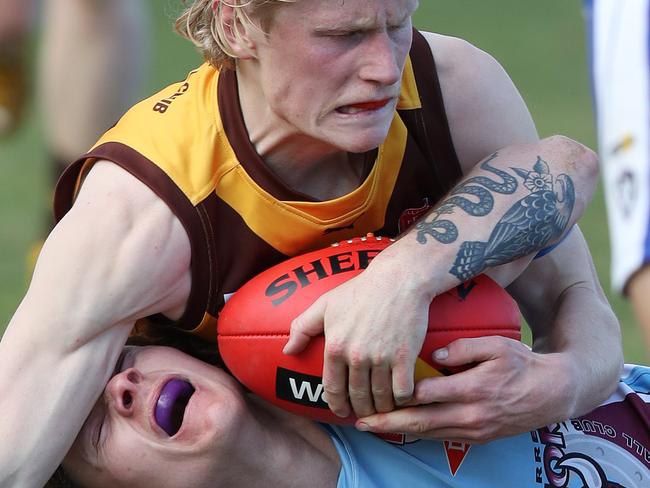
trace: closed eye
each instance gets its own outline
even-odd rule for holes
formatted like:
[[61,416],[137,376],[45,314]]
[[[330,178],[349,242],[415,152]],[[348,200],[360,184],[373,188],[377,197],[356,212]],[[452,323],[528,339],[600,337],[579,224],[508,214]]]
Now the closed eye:
[[352,37],[354,36],[363,34],[363,31],[357,30],[349,30],[351,31],[346,31],[334,32],[330,34],[331,36],[348,37]]
[[92,443],[95,450],[98,451],[101,443],[101,438],[104,425],[106,417],[106,407],[103,399],[101,399],[98,405],[99,411],[97,416],[98,420],[92,438]]
[[396,25],[392,25],[388,27],[388,30],[392,32],[401,30],[402,29],[406,28],[410,28],[411,23],[409,18],[404,22]]
[[[102,396],[98,402],[98,408],[101,410],[98,414],[98,420],[92,442],[95,450],[98,450],[101,444],[101,438],[106,419],[107,410],[104,397]],[[120,373],[125,362],[125,359],[132,348],[124,348],[120,354],[113,372],[111,378]]]
[[327,31],[320,34],[323,37],[327,37],[337,39],[348,39],[361,38],[365,32],[360,30],[334,30],[330,31]]

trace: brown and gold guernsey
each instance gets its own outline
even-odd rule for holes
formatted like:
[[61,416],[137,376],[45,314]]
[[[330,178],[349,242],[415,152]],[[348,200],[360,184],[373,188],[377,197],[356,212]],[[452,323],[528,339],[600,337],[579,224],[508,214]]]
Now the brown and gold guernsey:
[[144,182],[172,209],[187,231],[191,245],[192,288],[186,310],[175,326],[214,341],[216,317],[227,296],[256,274],[288,257],[325,246],[333,242],[373,232],[377,235],[396,236],[450,189],[461,173],[451,140],[433,57],[425,38],[415,30],[413,44],[404,72],[400,99],[385,143],[370,155],[375,160],[368,167],[363,183],[353,192],[332,200],[319,201],[291,189],[269,170],[250,142],[239,105],[235,72],[231,70],[218,71],[206,64],[191,72],[186,79],[135,105],[97,143],[89,152],[70,166],[58,184],[55,199],[55,213],[58,220],[70,209],[83,176],[97,159],[112,161]]

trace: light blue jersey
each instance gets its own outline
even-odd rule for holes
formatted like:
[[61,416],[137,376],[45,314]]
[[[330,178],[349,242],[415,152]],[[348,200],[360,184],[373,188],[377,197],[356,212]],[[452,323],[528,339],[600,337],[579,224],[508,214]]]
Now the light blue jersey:
[[389,443],[371,434],[357,431],[349,427],[326,426],[339,453],[342,465],[337,488],[442,487],[486,488],[503,487],[531,487],[604,488],[609,487],[650,488],[650,367],[627,366],[617,391],[601,406],[586,416],[543,428],[529,433],[503,439],[482,445],[467,445],[427,440],[407,441]]

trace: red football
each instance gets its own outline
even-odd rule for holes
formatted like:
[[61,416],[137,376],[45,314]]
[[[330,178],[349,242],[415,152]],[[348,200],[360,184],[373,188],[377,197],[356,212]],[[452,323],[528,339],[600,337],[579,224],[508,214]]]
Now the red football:
[[[390,239],[369,236],[339,243],[327,248],[294,257],[267,270],[250,280],[233,295],[222,310],[218,322],[218,346],[224,361],[234,376],[250,390],[266,400],[288,411],[328,423],[353,423],[354,417],[342,419],[331,413],[324,398],[322,380],[324,337],[313,338],[305,351],[296,356],[284,355],[282,350],[288,339],[291,321],[323,294],[360,273],[374,257],[391,243]],[[499,335],[520,340],[520,323],[518,306],[506,291],[488,277],[482,275],[435,298],[430,306],[428,331],[416,367],[416,378],[451,373],[439,367],[431,358],[433,351],[458,338]]]

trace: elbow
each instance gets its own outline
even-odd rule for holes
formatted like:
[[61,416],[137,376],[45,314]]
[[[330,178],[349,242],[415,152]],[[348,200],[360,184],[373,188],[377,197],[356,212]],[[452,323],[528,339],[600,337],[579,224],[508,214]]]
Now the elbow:
[[595,185],[598,177],[599,168],[597,155],[593,150],[581,143],[562,135],[553,135],[542,140],[541,143],[558,156],[557,160],[563,162],[567,170],[580,175]]
[[565,173],[574,180],[578,196],[586,205],[591,199],[595,190],[598,181],[599,169],[599,163],[597,154],[590,148],[574,140],[562,135],[553,135],[540,141],[544,153],[552,155],[553,159],[558,165],[558,173]]

